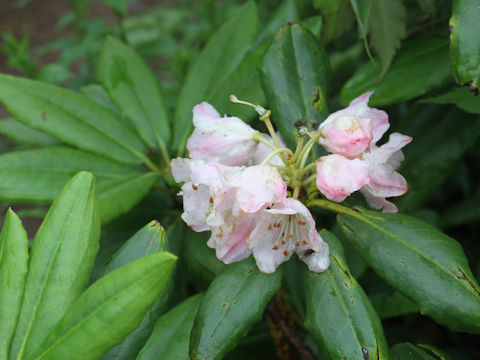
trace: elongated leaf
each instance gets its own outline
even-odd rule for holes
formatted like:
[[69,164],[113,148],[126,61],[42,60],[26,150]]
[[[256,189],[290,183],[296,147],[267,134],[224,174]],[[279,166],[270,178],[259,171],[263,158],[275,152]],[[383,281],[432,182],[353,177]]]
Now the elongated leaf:
[[21,144],[31,145],[46,146],[55,145],[60,143],[60,141],[46,134],[39,131],[33,129],[11,118],[0,120],[0,133],[13,140]]
[[421,313],[429,315],[436,321],[456,331],[480,332],[480,289],[468,266],[468,262],[459,243],[421,220],[406,215],[396,214],[383,214],[358,208],[340,214],[338,220],[345,234],[368,264],[393,287],[397,289],[419,307]]
[[453,0],[452,13],[449,24],[450,26],[450,60],[453,74],[457,82],[461,85],[467,85],[478,94],[480,86],[480,43],[477,35],[480,31],[480,9],[476,0]]
[[373,63],[369,62],[359,68],[353,76],[344,86],[341,91],[341,103],[346,106],[352,100],[365,92],[373,90],[374,92],[368,103],[372,106],[386,105],[420,96],[448,82],[451,78],[450,70],[448,62],[447,42],[442,39],[427,37],[412,40],[404,45],[395,58],[387,74],[378,82],[379,71]]
[[8,360],[8,353],[17,323],[22,303],[25,283],[28,267],[28,238],[21,221],[13,211],[9,209],[6,214],[0,237],[0,325],[0,360]]
[[98,78],[106,89],[115,103],[131,122],[144,142],[150,146],[166,151],[166,146],[170,139],[170,129],[167,112],[158,80],[154,74],[142,58],[129,47],[112,37],[108,37],[103,46],[99,63]]
[[369,297],[376,310],[381,319],[392,317],[404,315],[418,312],[418,307],[407,298],[397,291],[393,290],[394,291],[386,291],[379,293],[374,294]]
[[97,84],[91,84],[89,85],[83,86],[80,90],[82,94],[83,94],[91,100],[113,112],[120,115],[121,111],[112,101],[108,94],[101,85]]
[[442,224],[446,227],[452,226],[456,226],[467,223],[473,223],[479,219],[480,219],[480,189],[478,189],[474,196],[445,209],[441,217]]
[[307,313],[305,326],[313,336],[322,351],[322,357],[330,359],[353,359],[357,358],[380,359],[388,359],[388,346],[385,339],[381,323],[379,318],[366,294],[351,274],[347,265],[342,247],[338,239],[331,233],[323,230],[320,234],[329,245],[331,264],[329,269],[321,274],[310,272],[306,267],[302,267],[305,290]]
[[44,132],[61,140],[66,143],[124,163],[141,163],[145,157],[146,148],[136,136],[122,121],[118,116],[85,97],[71,91],[36,81],[0,74],[0,101],[16,119],[35,129]]
[[[154,220],[145,226],[135,234],[115,253],[111,259],[99,272],[99,276],[103,276],[142,257],[158,252],[168,250],[168,246],[164,229],[158,221]],[[173,283],[170,280],[169,283],[164,289],[157,300],[152,307],[147,313],[138,327],[132,332],[118,345],[109,350],[103,357],[102,360],[113,359],[117,360],[126,359],[133,359],[145,343],[152,332],[156,321],[165,308],[171,292]]]
[[138,326],[169,280],[176,258],[175,256],[166,252],[161,252],[144,257],[110,273],[91,286],[75,301],[61,320],[51,332],[38,351],[31,358],[36,360],[45,359],[67,359],[78,360],[99,358],[110,348],[121,341],[124,337]]
[[129,210],[145,196],[158,178],[154,173],[146,173],[135,167],[131,167],[96,155],[65,147],[50,147],[42,149],[12,152],[0,156],[0,199],[11,202],[47,204],[52,202],[59,193],[63,185],[76,173],[80,171],[90,171],[94,173],[98,182],[99,198],[101,206],[101,220],[106,222]]
[[10,359],[17,359],[28,358],[37,350],[48,333],[64,314],[66,310],[88,285],[90,274],[98,247],[98,243],[100,232],[100,225],[96,201],[95,180],[91,173],[81,172],[70,180],[52,206],[37,233],[34,240],[22,307],[11,350]]
[[427,98],[419,101],[421,103],[449,104],[453,104],[465,111],[474,114],[480,114],[480,97],[476,96],[469,89],[465,88],[454,88],[454,89],[444,94],[434,97]]
[[197,294],[178,305],[167,313],[161,316],[155,325],[155,329],[145,345],[138,355],[137,360],[161,360],[165,359],[174,360],[183,360],[189,358],[189,346],[190,334],[199,305],[203,295]]
[[368,25],[368,29],[370,36],[371,43],[379,57],[381,65],[380,78],[387,72],[396,51],[400,46],[400,40],[406,36],[406,10],[401,0],[391,0],[387,1],[381,0],[372,0]]
[[365,39],[368,27],[368,21],[372,5],[372,0],[350,0],[356,16],[358,24],[360,36]]
[[227,20],[211,38],[202,52],[190,68],[182,88],[175,113],[173,146],[179,156],[184,153],[186,141],[192,130],[192,107],[204,100],[205,94],[214,93],[216,88],[220,87],[236,69],[245,57],[256,37],[258,25],[258,15],[254,1],[249,1],[238,10],[232,17]]
[[203,298],[196,316],[190,339],[190,355],[192,359],[197,360],[201,359],[206,360],[220,359],[238,344],[241,339],[246,335],[251,326],[260,320],[268,302],[280,286],[283,272],[280,267],[274,274],[264,274],[259,271],[252,257],[230,265],[224,268],[211,284]]
[[462,158],[466,150],[470,148],[480,136],[480,120],[473,116],[454,109],[442,117],[431,117],[421,121],[415,117],[411,125],[406,130],[407,134],[413,136],[414,141],[405,148],[405,160],[400,170],[407,180],[409,188],[408,192],[397,200],[397,204],[402,211],[410,211],[420,208],[434,194],[458,161]]
[[391,356],[392,360],[406,360],[404,359],[413,360],[451,360],[451,358],[439,350],[429,345],[419,344],[415,345],[408,343],[395,344],[396,345],[392,347],[391,352]]
[[263,60],[261,68],[261,80],[269,106],[272,112],[272,117],[284,139],[290,147],[296,144],[296,130],[295,123],[299,121],[305,123],[311,130],[314,123],[320,124],[329,113],[328,103],[330,84],[330,67],[327,56],[316,38],[302,26],[297,24],[286,24],[278,31],[272,44]]

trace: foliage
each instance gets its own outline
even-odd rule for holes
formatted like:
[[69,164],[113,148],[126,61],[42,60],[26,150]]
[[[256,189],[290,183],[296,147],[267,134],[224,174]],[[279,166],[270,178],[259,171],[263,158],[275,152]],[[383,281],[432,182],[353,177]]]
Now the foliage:
[[[0,48],[10,67],[23,76],[0,74],[0,102],[11,116],[0,121],[0,133],[9,138],[0,155],[0,199],[6,212],[0,238],[0,360],[43,359],[301,359],[475,359],[477,344],[457,332],[480,334],[480,248],[478,243],[479,201],[480,100],[476,96],[480,74],[478,6],[471,0],[421,0],[235,1],[178,1],[175,6],[160,5],[138,14],[131,13],[133,1],[102,1],[116,18],[114,24],[89,16],[90,0],[71,0],[72,11],[56,24],[61,37],[39,47],[32,46],[28,32],[18,39],[11,32],[3,32]],[[293,258],[272,274],[262,274],[251,257],[225,266],[205,244],[209,238],[188,228],[181,219],[182,205],[170,166],[171,159],[186,154],[186,143],[193,130],[192,107],[206,100],[222,114],[236,115],[261,132],[264,126],[253,109],[229,102],[230,93],[270,110],[277,131],[293,151],[300,126],[314,131],[332,112],[368,91],[374,91],[368,104],[388,111],[392,130],[412,136],[414,141],[404,149],[405,160],[399,170],[408,181],[409,192],[395,201],[401,213],[387,214],[365,209],[365,200],[354,195],[340,204],[315,197],[307,203],[330,250],[330,268],[318,275]],[[36,234],[23,227],[36,217],[43,220]],[[40,57],[57,50],[60,56],[46,65]]]

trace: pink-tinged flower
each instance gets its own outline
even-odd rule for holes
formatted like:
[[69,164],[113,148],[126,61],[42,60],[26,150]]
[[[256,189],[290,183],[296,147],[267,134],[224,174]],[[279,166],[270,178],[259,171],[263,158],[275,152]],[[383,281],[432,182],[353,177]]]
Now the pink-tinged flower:
[[317,187],[324,196],[330,200],[337,202],[341,202],[352,193],[358,190],[369,183],[370,179],[369,174],[369,164],[365,161],[358,159],[348,159],[340,155],[332,154],[320,158],[316,163],[317,173],[316,183]]
[[408,189],[406,181],[400,174],[395,171],[399,166],[404,157],[400,149],[410,142],[413,138],[398,133],[394,133],[389,136],[389,141],[380,147],[374,145],[369,152],[363,153],[363,158],[368,164],[368,170],[370,178],[370,182],[361,189],[367,201],[372,208],[379,209],[383,208],[383,212],[397,212],[395,205],[384,199],[387,197],[393,197],[403,195]]
[[210,162],[216,162],[232,166],[241,165],[245,165],[253,155],[253,153],[256,143],[253,139],[253,135],[256,131],[237,117],[221,117],[219,113],[207,102],[203,102],[193,108],[193,121],[195,128],[187,143],[187,148],[192,159],[200,159]]
[[255,218],[256,222],[254,229],[246,239],[247,245],[252,251],[260,271],[267,273],[273,273],[278,266],[289,259],[294,252],[306,263],[311,271],[318,272],[325,271],[329,265],[329,256],[328,246],[322,239],[315,229],[315,222],[309,210],[299,201],[292,198],[287,198],[256,214]]
[[[372,120],[367,118],[360,117],[352,114],[345,114],[345,110],[341,110],[330,115],[321,125],[319,129],[322,135],[318,142],[329,151],[334,154],[342,155],[349,158],[355,158],[362,154],[369,147],[372,140]],[[342,114],[337,114],[342,111]]]
[[[214,196],[219,192],[224,189],[229,179],[237,175],[240,171],[240,167],[229,167],[221,164],[211,163],[206,163],[202,160],[194,159],[176,158],[171,161],[172,174],[177,182],[185,182],[179,194],[183,196],[184,211],[182,215],[183,220],[196,231],[203,231],[210,230],[210,226],[207,222],[208,217],[215,217],[214,208]],[[217,206],[222,207],[222,202],[217,200]]]

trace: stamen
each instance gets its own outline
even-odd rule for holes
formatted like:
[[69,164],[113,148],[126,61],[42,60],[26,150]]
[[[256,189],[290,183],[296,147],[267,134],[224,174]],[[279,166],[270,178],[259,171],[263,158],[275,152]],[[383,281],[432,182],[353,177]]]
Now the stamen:
[[298,240],[296,243],[295,241],[295,245],[297,248],[300,244]]
[[211,205],[212,203],[213,205],[214,200],[213,197],[210,197],[209,201]]
[[194,191],[195,189],[195,191],[198,190],[198,186],[197,186],[192,183],[192,187]]
[[234,103],[236,103],[246,105],[254,108],[257,113],[261,116],[265,114],[266,112],[266,111],[263,107],[259,105],[255,105],[251,103],[244,101],[240,100],[233,94],[229,96],[230,101]]
[[286,244],[285,240],[283,240],[281,241],[282,245],[285,245]]
[[289,255],[289,250],[284,250],[283,253],[286,257],[287,256]]
[[307,241],[306,240],[302,240],[301,242],[303,245],[307,245]]
[[279,248],[276,244],[274,247],[273,245],[273,250],[278,250]]

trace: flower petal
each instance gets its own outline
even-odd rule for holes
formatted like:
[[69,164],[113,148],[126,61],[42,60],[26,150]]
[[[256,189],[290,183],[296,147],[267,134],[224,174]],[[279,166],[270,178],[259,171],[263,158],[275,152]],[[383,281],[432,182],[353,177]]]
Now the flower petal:
[[321,193],[330,200],[338,202],[342,201],[353,192],[358,190],[370,181],[368,169],[368,163],[359,159],[348,159],[340,155],[332,154],[320,158],[316,163],[317,169],[317,177],[316,184]]
[[323,272],[328,269],[329,265],[330,265],[329,250],[328,244],[324,242],[319,234],[315,232],[314,240],[316,244],[316,251],[310,249],[298,251],[296,252],[299,258],[306,263],[310,271],[319,273]]

